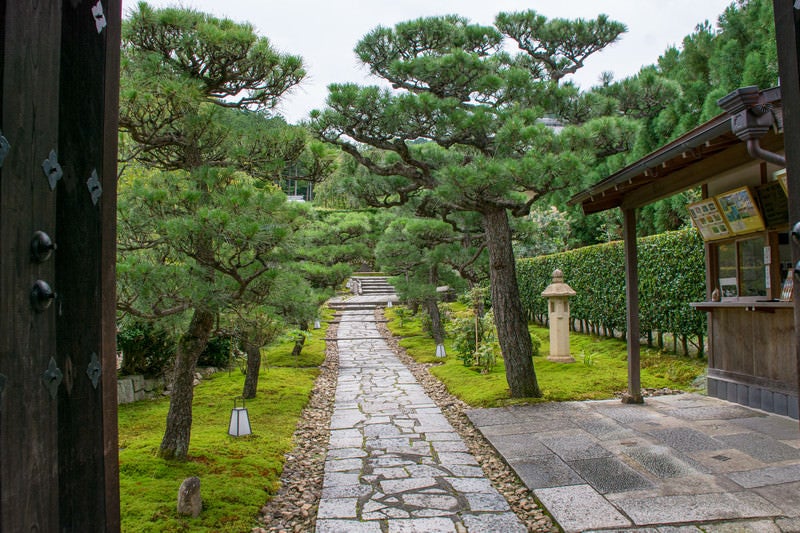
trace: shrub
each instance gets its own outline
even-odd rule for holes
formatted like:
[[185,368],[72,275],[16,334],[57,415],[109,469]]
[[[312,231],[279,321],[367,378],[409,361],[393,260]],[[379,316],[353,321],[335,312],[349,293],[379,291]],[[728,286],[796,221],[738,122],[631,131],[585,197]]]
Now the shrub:
[[232,352],[238,347],[235,339],[231,336],[227,335],[213,337],[210,339],[205,349],[199,357],[197,365],[203,367],[209,367],[226,368],[230,365]]
[[[453,341],[453,346],[456,351],[458,358],[462,361],[465,366],[472,366],[476,364],[476,357],[477,347],[486,340],[493,338],[494,327],[492,315],[488,314],[476,322],[474,313],[470,311],[464,315],[451,320],[448,328],[448,332]],[[476,347],[476,336],[478,345]]]
[[160,376],[169,368],[174,358],[177,345],[177,340],[174,335],[152,323],[140,320],[127,320],[121,324],[117,337],[117,347],[123,354],[120,372],[123,375],[130,375],[141,374],[151,377]]
[[488,374],[492,369],[496,363],[496,354],[499,350],[499,346],[497,342],[494,341],[490,342],[482,342],[475,352],[475,364],[480,370],[482,374]]
[[[551,281],[553,271],[557,268],[564,272],[565,280],[578,294],[570,299],[571,319],[585,322],[594,332],[624,333],[626,328],[626,307],[623,245],[620,241],[577,249],[567,252],[517,261],[517,268],[521,297],[530,319],[543,323],[547,316],[547,301],[540,295]],[[638,239],[640,325],[643,335],[649,332],[666,332],[685,337],[706,335],[706,314],[694,311],[688,303],[705,299],[705,263],[703,242],[695,229],[689,229]]]

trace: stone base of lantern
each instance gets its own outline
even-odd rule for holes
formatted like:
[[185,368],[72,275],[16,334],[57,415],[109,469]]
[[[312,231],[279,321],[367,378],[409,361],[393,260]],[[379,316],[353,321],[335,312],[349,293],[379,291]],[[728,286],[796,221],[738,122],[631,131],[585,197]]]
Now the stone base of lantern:
[[551,354],[546,357],[547,361],[562,363],[574,363],[575,359],[570,355],[557,355]]

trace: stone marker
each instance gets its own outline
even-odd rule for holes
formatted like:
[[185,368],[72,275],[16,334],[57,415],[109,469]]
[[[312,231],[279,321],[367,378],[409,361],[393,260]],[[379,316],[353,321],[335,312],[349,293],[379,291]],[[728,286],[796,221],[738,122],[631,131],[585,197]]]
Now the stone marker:
[[202,509],[202,501],[200,491],[200,479],[195,476],[187,478],[183,481],[178,491],[177,510],[180,515],[188,515],[194,518],[198,517]]
[[575,291],[568,285],[563,282],[563,272],[557,268],[552,274],[552,283],[542,292],[542,296],[548,299],[549,334],[550,338],[550,354],[546,359],[556,362],[572,363],[576,360],[571,356],[569,336],[570,314],[568,297],[577,295]]

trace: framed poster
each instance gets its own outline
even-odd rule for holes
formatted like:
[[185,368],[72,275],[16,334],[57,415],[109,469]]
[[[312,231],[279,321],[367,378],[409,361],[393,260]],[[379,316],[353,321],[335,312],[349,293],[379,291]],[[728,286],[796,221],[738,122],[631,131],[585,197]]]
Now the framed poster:
[[765,226],[762,218],[755,201],[748,187],[741,187],[716,196],[717,201],[723,216],[727,222],[729,227],[734,234],[743,234],[763,230]]
[[728,237],[732,235],[731,231],[722,215],[718,205],[714,198],[710,198],[689,204],[687,208],[694,223],[700,232],[704,240],[713,240]]

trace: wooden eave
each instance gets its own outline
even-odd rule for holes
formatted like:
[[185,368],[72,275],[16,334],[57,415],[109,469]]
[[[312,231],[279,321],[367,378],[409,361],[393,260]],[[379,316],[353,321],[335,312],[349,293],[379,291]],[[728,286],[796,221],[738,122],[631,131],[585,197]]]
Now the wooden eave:
[[[722,173],[754,160],[747,152],[745,143],[738,139],[731,129],[731,118],[727,113],[723,113],[639,160],[629,165],[593,186],[573,196],[569,201],[569,205],[581,205],[585,215],[619,207],[626,208],[637,208],[702,184]],[[781,151],[783,147],[783,134],[773,128],[760,141],[761,146],[770,151]],[[772,102],[780,114],[780,100]]]

